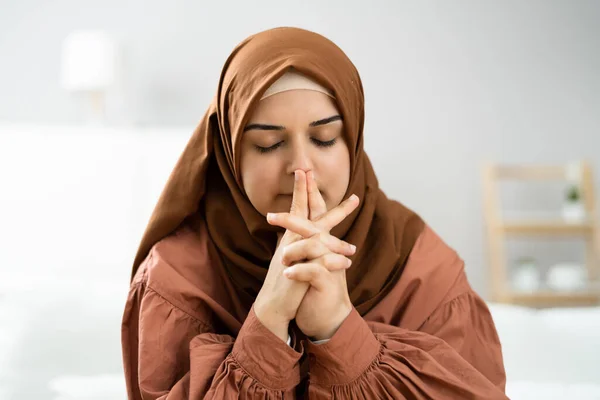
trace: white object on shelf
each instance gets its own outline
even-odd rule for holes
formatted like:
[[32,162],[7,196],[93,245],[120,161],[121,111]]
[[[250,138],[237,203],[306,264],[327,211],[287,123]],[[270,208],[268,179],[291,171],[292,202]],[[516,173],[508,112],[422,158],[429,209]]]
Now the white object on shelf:
[[585,268],[580,264],[562,263],[553,266],[549,269],[546,278],[546,283],[549,288],[556,291],[565,292],[569,292],[581,290],[586,287],[586,280],[587,276]]
[[583,222],[586,218],[586,211],[584,206],[582,202],[569,202],[564,204],[562,212],[564,220],[569,223],[578,223]]
[[523,293],[532,293],[540,288],[540,274],[537,265],[533,259],[527,258],[519,260],[512,277],[512,285],[514,290]]

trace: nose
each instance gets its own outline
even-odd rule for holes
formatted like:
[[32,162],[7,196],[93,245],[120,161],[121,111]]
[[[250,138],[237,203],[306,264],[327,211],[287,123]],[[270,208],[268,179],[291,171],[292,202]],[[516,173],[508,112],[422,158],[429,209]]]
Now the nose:
[[291,152],[288,164],[287,173],[293,175],[295,171],[299,169],[307,172],[313,169],[312,156],[311,158],[310,149],[302,144],[294,144],[291,149]]

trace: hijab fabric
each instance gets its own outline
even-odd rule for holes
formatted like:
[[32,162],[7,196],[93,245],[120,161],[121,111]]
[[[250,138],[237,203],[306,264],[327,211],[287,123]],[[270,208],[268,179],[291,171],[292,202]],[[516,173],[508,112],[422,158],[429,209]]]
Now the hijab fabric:
[[254,108],[268,89],[288,71],[293,70],[309,78],[330,92],[335,99],[344,123],[345,137],[350,153],[350,182],[345,198],[354,193],[360,197],[360,206],[339,225],[332,230],[332,234],[357,246],[352,266],[346,273],[350,299],[362,316],[382,299],[400,278],[409,254],[424,226],[423,221],[414,213],[396,201],[388,199],[380,189],[372,166],[363,148],[364,96],[362,84],[356,68],[342,50],[328,39],[316,33],[296,28],[276,28],[250,36],[236,47],[226,61],[220,77],[216,96],[193,133],[169,178],[150,219],[137,252],[132,273],[132,278],[154,244],[172,233],[183,224],[193,221],[205,224],[210,238],[209,250],[213,268],[225,269],[241,298],[253,300],[260,290],[276,246],[278,228],[268,224],[265,217],[252,206],[243,189],[240,171],[240,143],[244,128]]

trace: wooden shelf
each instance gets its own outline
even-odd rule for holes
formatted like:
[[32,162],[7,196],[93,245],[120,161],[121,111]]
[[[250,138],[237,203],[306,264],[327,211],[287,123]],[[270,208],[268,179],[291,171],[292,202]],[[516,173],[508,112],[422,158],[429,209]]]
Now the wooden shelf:
[[[485,218],[487,230],[488,254],[490,258],[490,287],[494,301],[540,308],[548,307],[600,305],[600,288],[590,284],[600,279],[600,227],[597,220],[593,175],[591,165],[585,161],[561,165],[547,166],[533,165],[508,165],[488,164],[484,171],[483,180]],[[513,291],[509,285],[510,277],[506,241],[510,236],[528,236],[582,237],[585,241],[585,264],[587,272],[587,286],[582,291],[568,293],[546,290],[528,294]],[[525,219],[509,218],[502,210],[499,182],[506,180],[527,181],[562,181],[567,185],[577,184],[580,190],[581,198],[587,219],[572,223],[560,218],[560,213],[556,217],[551,215],[537,218],[533,215],[526,216]]]
[[554,307],[577,306],[587,306],[600,305],[600,292],[596,291],[566,292],[542,291],[531,293],[507,292],[498,299],[503,302],[512,304],[536,307]]
[[594,231],[594,225],[589,222],[572,223],[559,220],[532,220],[528,221],[505,221],[498,224],[497,228],[508,234],[537,235],[591,235]]
[[527,167],[510,165],[499,165],[494,169],[493,177],[497,179],[510,180],[565,180],[567,176],[564,166],[557,165],[547,166],[534,166],[532,165]]

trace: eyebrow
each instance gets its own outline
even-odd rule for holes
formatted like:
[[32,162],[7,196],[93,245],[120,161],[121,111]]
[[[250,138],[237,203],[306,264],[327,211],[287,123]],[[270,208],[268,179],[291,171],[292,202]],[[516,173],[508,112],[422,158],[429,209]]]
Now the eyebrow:
[[[275,130],[279,131],[280,130],[284,130],[285,128],[284,126],[276,125],[260,124],[250,124],[245,127],[243,131],[244,132],[251,130],[266,130],[270,131]],[[335,115],[330,117],[311,122],[308,127],[314,127],[324,125],[338,120],[342,120],[341,115]]]

